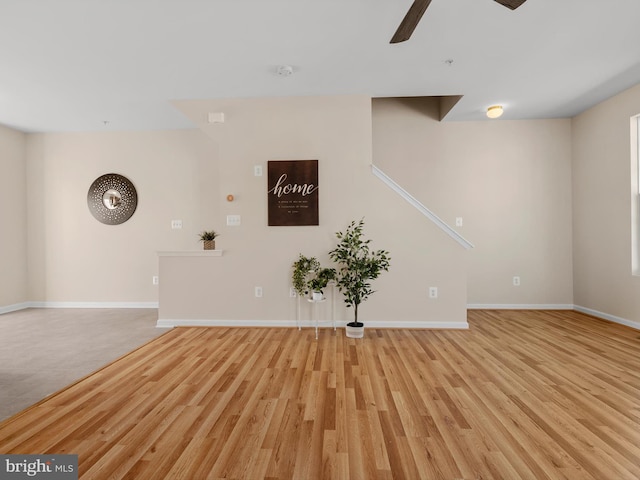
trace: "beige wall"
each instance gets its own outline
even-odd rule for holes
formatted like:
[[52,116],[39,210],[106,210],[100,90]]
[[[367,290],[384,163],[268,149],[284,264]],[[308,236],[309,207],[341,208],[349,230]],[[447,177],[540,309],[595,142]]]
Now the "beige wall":
[[[327,260],[327,252],[335,243],[335,232],[364,215],[367,232],[377,247],[392,251],[392,269],[375,282],[376,292],[362,308],[363,319],[381,322],[431,322],[435,325],[466,322],[466,280],[465,251],[371,174],[371,103],[368,97],[307,98],[184,102],[179,105],[203,130],[150,132],[30,134],[27,141],[27,179],[31,209],[28,217],[30,282],[28,300],[46,305],[147,305],[158,301],[158,289],[173,289],[182,300],[178,309],[180,317],[220,320],[294,320],[296,302],[289,297],[290,265],[300,252]],[[320,160],[320,227],[267,227],[266,169],[268,159],[299,159],[314,158]],[[137,188],[140,205],[131,220],[119,226],[102,225],[91,216],[86,203],[87,190],[96,177],[111,172],[127,176]],[[196,232],[212,228],[222,232],[216,244],[225,254],[211,261],[212,268],[172,286],[164,271],[160,272],[160,286],[152,286],[151,277],[159,273],[157,251],[200,250]],[[225,111],[226,123],[220,126],[202,123],[209,111]],[[226,227],[226,214],[241,214],[241,227]],[[428,286],[439,286],[440,298],[435,301],[426,299]],[[339,301],[337,315],[347,321],[351,314]],[[183,230],[170,230],[171,219],[182,219]],[[253,176],[253,165],[263,165],[265,177]],[[264,296],[259,300],[254,297],[254,286],[263,286]],[[172,316],[171,305],[162,305],[161,310]],[[231,204],[224,198],[231,192],[237,199]]]
[[0,312],[6,311],[16,308],[28,300],[27,293],[27,193],[25,159],[25,135],[9,128],[0,126],[0,168],[2,183],[0,191],[0,270]]
[[[151,285],[151,276],[158,274],[157,251],[200,249],[195,233],[209,227],[223,232],[217,243],[226,252],[213,271],[205,274],[204,283],[184,291],[187,299],[193,289],[210,287],[208,304],[189,315],[222,318],[292,319],[295,305],[288,296],[289,266],[299,252],[324,258],[334,243],[334,232],[363,215],[376,246],[392,250],[392,269],[375,283],[378,291],[363,309],[363,315],[376,320],[457,322],[465,318],[464,305],[575,305],[637,322],[640,312],[637,292],[639,279],[631,274],[631,212],[629,118],[640,112],[640,86],[618,95],[571,120],[554,120],[439,123],[435,104],[377,99],[354,97],[230,100],[215,102],[182,102],[177,106],[203,130],[181,131],[60,134],[24,134],[0,127],[3,172],[8,172],[0,218],[12,226],[2,230],[2,267],[0,274],[0,308],[28,301],[54,303],[152,304],[158,300],[158,287]],[[266,227],[265,177],[253,177],[253,165],[266,166],[269,159],[320,159],[321,227]],[[128,176],[138,189],[140,204],[132,220],[120,226],[104,226],[92,218],[85,203],[88,187],[96,177],[110,171]],[[476,246],[468,253],[370,174],[371,157],[375,163],[450,225],[460,216],[465,224],[457,230]],[[209,111],[225,111],[226,124],[213,126],[204,122]],[[225,227],[225,216],[232,213],[242,215],[242,227]],[[428,286],[438,286],[442,297],[435,301],[426,299]],[[171,219],[183,219],[184,230],[170,230]],[[262,301],[252,297],[255,285],[265,288]],[[521,276],[521,287],[510,284],[514,274]],[[234,203],[225,202],[228,192],[237,196]],[[234,287],[231,295],[221,295],[227,285]]]
[[632,218],[630,117],[640,114],[640,84],[573,118],[573,201],[574,207],[573,226],[574,286],[575,303],[580,307],[626,319],[640,325],[640,277],[632,275],[632,234],[631,230]]
[[[571,241],[571,122],[566,119],[557,120],[458,122],[439,122],[439,106],[436,99],[374,99],[373,104],[373,159],[376,164],[449,225],[455,226],[456,217],[463,217],[463,227],[453,227],[475,246],[468,254],[468,303],[472,305],[569,306],[573,303]],[[521,286],[513,286],[513,276],[521,276]]]
[[[218,216],[218,184],[216,151],[212,142],[198,130],[148,132],[37,134],[29,134],[27,171],[30,210],[28,223],[30,283],[29,299],[36,302],[59,303],[103,302],[121,304],[157,302],[157,286],[152,285],[152,276],[158,274],[157,250],[194,249],[199,248],[196,233],[211,224]],[[105,225],[95,220],[88,210],[86,197],[89,187],[96,178],[107,173],[117,173],[126,176],[136,187],[139,200],[137,210],[129,221],[120,225]],[[183,230],[171,230],[171,219],[183,219]]]
[[[176,273],[179,268],[175,261],[167,261],[167,272],[162,272],[161,289],[170,289],[180,304],[161,303],[160,318],[187,318],[293,320],[295,313],[295,300],[289,297],[291,265],[299,253],[316,256],[327,262],[327,253],[335,244],[335,232],[344,229],[351,220],[365,218],[365,231],[373,241],[373,247],[391,250],[391,270],[375,282],[376,293],[362,306],[361,315],[367,321],[392,322],[466,322],[465,250],[421,216],[371,173],[371,103],[368,97],[305,98],[229,100],[176,103],[178,107],[210,136],[219,150],[219,179],[222,197],[230,193],[237,197],[233,204],[222,201],[219,215],[211,227],[220,228],[223,232],[216,245],[225,251],[221,258],[206,259],[208,267],[198,269],[198,276],[191,285],[180,281],[168,284],[168,271]],[[319,159],[320,226],[294,227],[267,227],[266,170],[269,159]],[[204,123],[208,112],[224,112],[226,123],[211,125]],[[224,227],[226,214],[241,214],[241,227]],[[429,285],[440,286],[440,299],[431,301],[426,298]],[[351,314],[340,302],[339,319],[349,319]],[[263,286],[264,296],[261,300],[254,297],[254,286]],[[265,176],[255,177],[252,170],[255,165],[262,165]]]

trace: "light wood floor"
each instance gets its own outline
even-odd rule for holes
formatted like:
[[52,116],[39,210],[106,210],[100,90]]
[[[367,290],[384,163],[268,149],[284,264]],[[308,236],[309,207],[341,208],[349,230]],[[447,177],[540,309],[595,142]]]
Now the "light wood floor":
[[0,424],[0,453],[78,453],[81,479],[199,479],[212,478],[264,479],[388,479],[634,479],[640,478],[640,332],[573,312],[470,311],[469,331],[367,330],[365,340],[346,339],[342,330],[323,329],[317,342],[312,329],[177,328],[48,399]]

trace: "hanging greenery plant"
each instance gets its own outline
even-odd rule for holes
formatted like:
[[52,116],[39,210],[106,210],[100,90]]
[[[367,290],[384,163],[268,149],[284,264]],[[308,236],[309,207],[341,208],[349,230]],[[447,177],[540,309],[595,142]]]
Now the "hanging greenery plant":
[[316,292],[323,294],[323,290],[327,287],[329,281],[334,280],[336,276],[336,270],[332,268],[326,268],[322,267],[319,261],[314,257],[306,257],[299,253],[298,259],[293,264],[292,284],[298,295],[303,296],[310,294],[312,292]]
[[320,269],[320,262],[314,257],[306,257],[300,253],[298,259],[293,263],[292,284],[298,295],[303,296],[308,295],[310,290],[309,281],[312,273]]

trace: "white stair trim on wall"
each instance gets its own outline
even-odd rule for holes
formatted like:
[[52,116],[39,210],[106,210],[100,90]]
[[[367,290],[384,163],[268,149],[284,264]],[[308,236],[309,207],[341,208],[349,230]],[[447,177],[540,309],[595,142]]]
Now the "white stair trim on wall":
[[[169,328],[181,326],[244,327],[298,327],[295,320],[234,320],[192,319],[158,319],[156,326],[159,328]],[[415,321],[367,321],[364,328],[387,328],[410,329],[469,329],[468,322],[437,322]],[[301,322],[304,328],[309,328],[314,326],[314,321],[306,320]],[[336,327],[344,327],[347,321],[336,321]],[[325,325],[321,328],[331,328],[333,327]]]
[[425,206],[377,167],[372,164],[371,166],[373,174],[382,180],[387,185],[434,223],[442,230],[455,240],[467,250],[473,248],[473,244],[468,241],[463,237],[454,229],[432,212]]

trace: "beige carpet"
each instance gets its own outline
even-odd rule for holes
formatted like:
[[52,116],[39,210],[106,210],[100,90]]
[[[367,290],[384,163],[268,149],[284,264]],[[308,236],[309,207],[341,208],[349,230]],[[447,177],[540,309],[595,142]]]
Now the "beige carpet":
[[0,420],[7,418],[98,369],[166,331],[155,327],[157,316],[157,309],[28,309],[0,315]]

